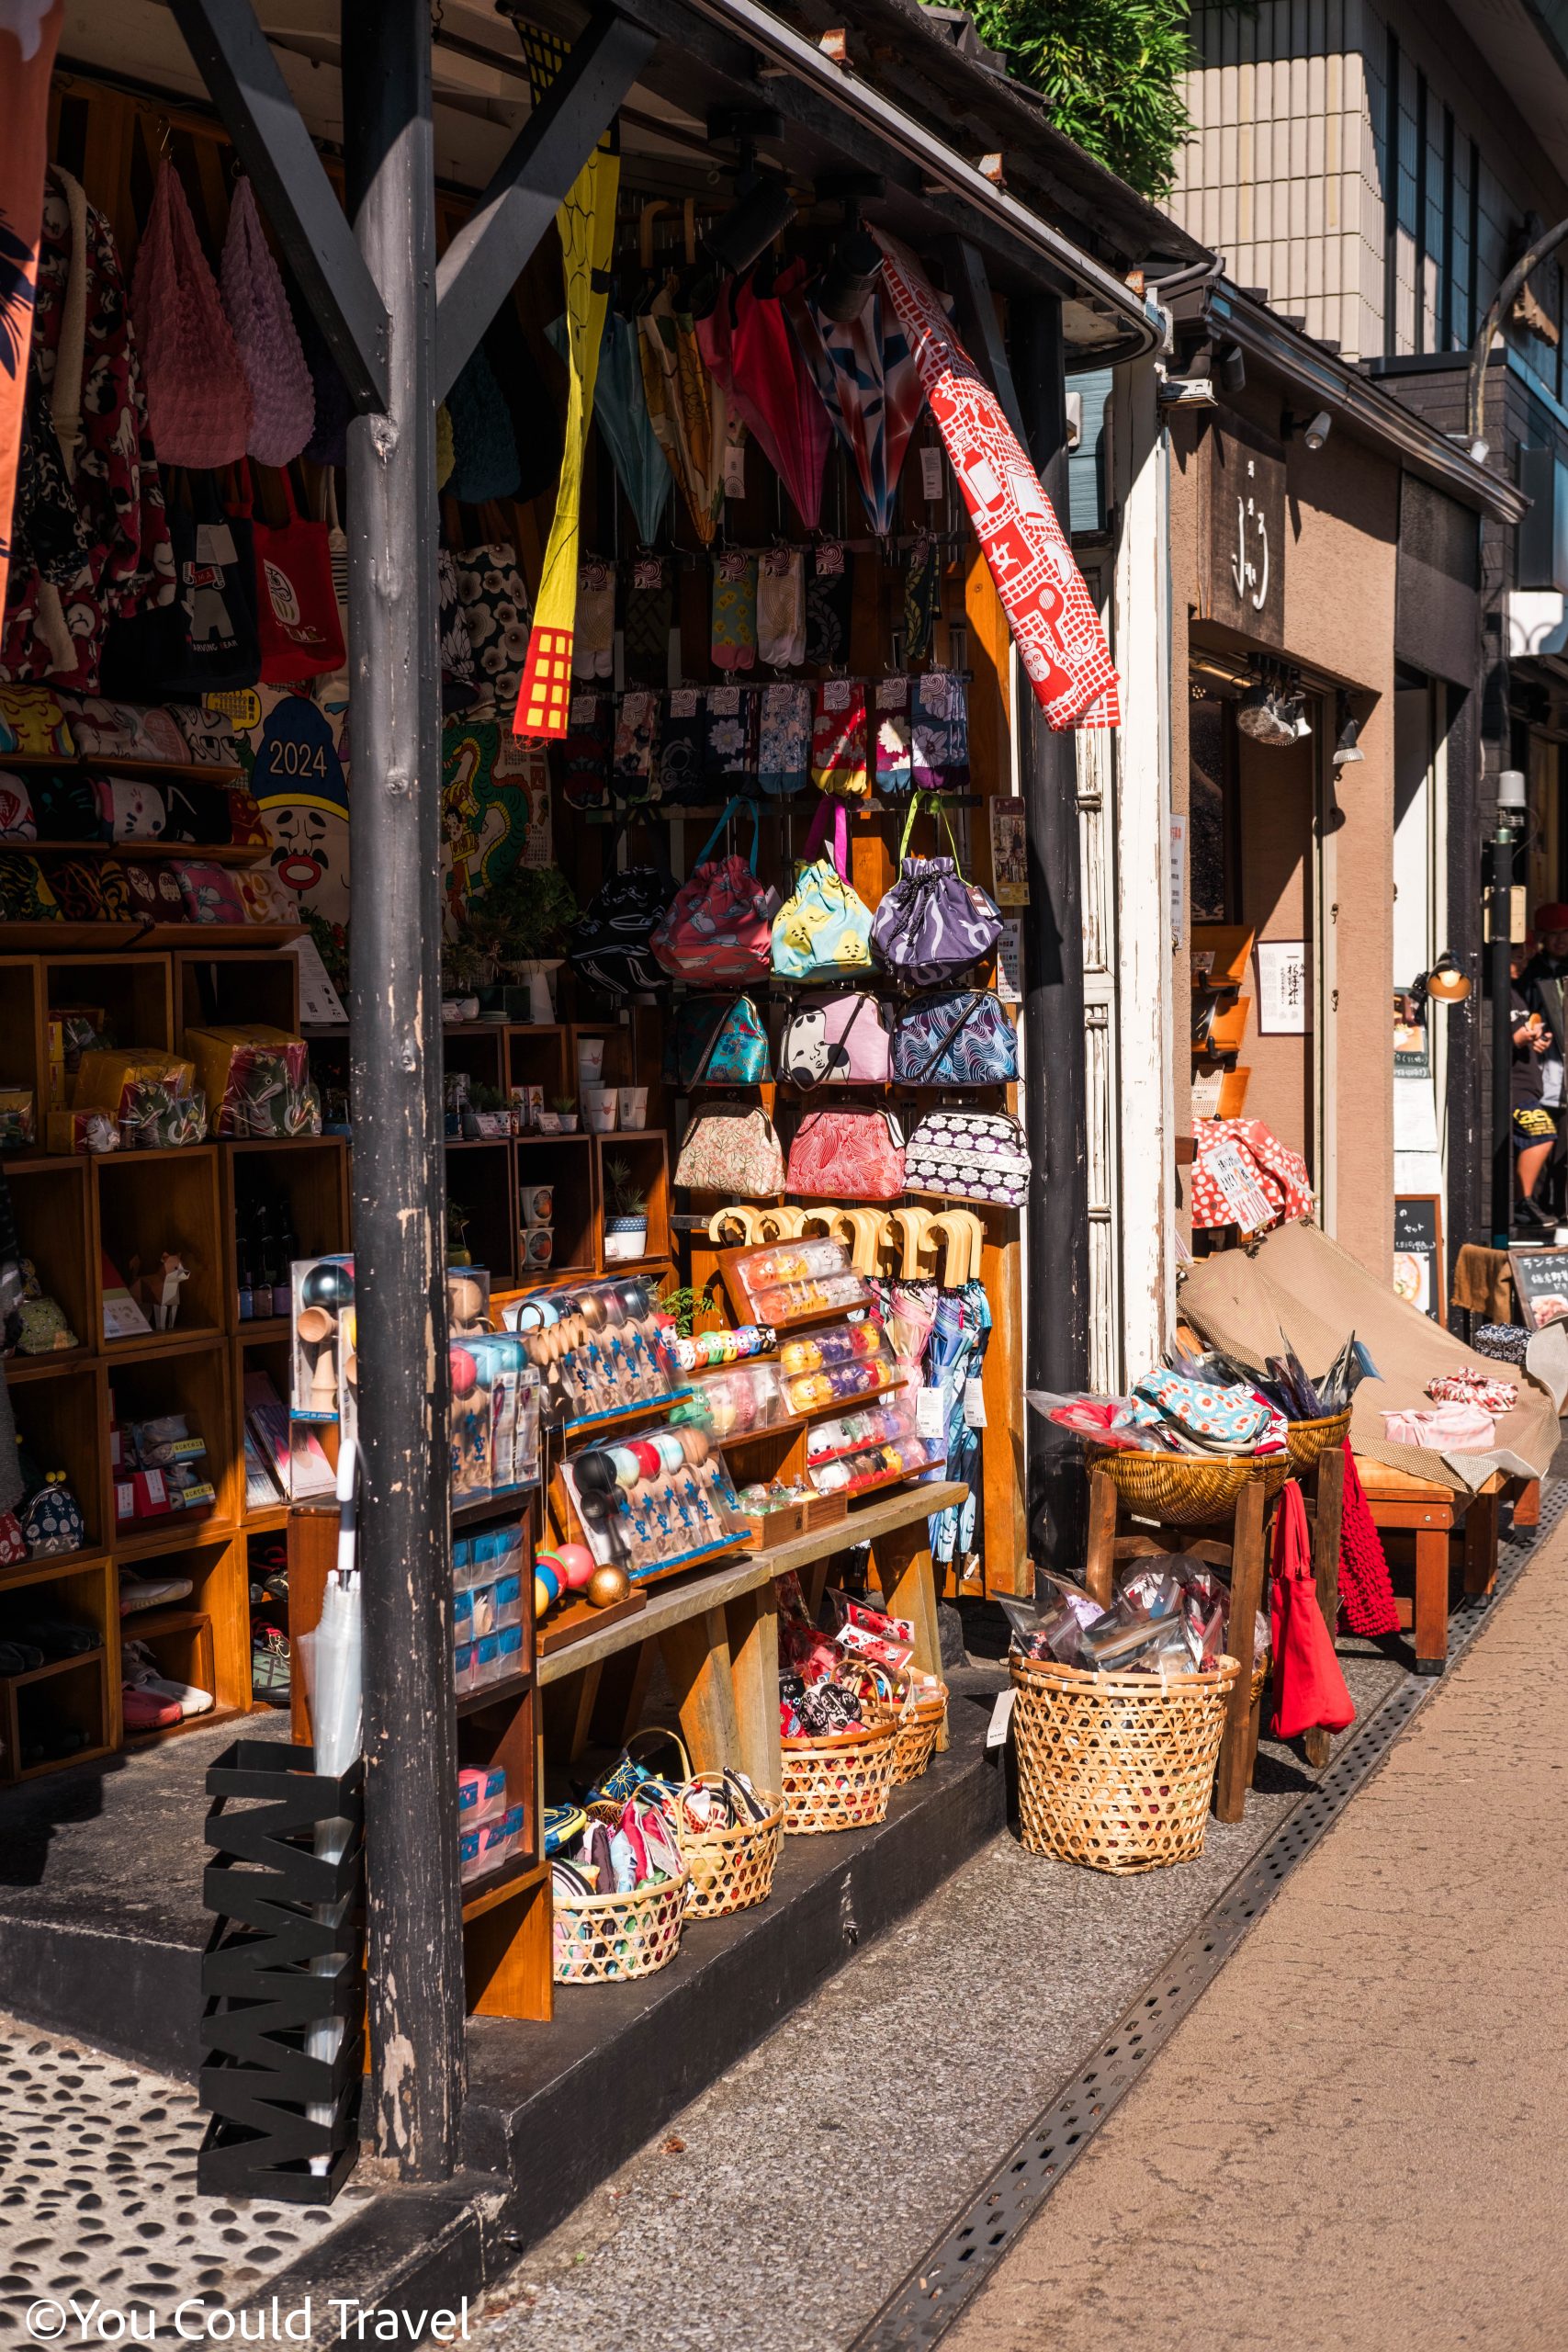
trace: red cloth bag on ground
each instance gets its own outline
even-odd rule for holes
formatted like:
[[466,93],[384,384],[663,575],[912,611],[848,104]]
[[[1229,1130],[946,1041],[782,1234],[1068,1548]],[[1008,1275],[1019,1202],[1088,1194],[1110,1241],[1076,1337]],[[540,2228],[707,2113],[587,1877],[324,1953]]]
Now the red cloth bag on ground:
[[1311,1729],[1343,1730],[1354,1720],[1355,1710],[1318,1603],[1310,1555],[1305,1511],[1298,1482],[1290,1480],[1283,1488],[1275,1519],[1271,1618],[1276,1711],[1270,1728],[1277,1738],[1292,1739]]

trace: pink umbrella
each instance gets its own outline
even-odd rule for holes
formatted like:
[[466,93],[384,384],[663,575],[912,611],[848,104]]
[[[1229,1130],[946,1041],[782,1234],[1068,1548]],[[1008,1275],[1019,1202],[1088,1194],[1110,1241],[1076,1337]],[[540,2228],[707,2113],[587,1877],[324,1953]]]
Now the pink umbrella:
[[784,299],[797,293],[807,272],[798,258],[777,274],[771,293],[757,291],[757,272],[728,283],[711,315],[696,323],[704,363],[728,392],[732,403],[780,476],[806,529],[816,529],[819,520],[824,471],[831,434],[829,418],[804,362],[785,314]]

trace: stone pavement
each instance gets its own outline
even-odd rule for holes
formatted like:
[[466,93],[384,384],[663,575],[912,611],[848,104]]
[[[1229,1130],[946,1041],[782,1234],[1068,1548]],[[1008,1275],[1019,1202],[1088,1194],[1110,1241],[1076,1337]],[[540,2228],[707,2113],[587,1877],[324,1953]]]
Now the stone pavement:
[[947,2335],[942,2352],[1035,2352],[1045,2345],[1091,2345],[1096,2352],[1222,2352],[1290,2344],[1318,2352],[1559,2352],[1568,2335],[1568,1714],[1563,1708],[1563,1597],[1568,1527],[1560,1525],[1373,1779],[1299,1870]]

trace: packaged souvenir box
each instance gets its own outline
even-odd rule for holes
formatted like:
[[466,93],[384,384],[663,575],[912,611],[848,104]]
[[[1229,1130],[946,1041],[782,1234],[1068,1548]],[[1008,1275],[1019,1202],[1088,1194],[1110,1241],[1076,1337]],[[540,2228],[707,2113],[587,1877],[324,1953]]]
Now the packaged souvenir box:
[[824,1327],[783,1341],[779,1356],[786,1408],[797,1416],[835,1402],[848,1403],[899,1386],[908,1377],[907,1369],[897,1362],[880,1324],[869,1319]]
[[652,1283],[641,1277],[629,1277],[529,1293],[503,1308],[506,1326],[517,1334],[541,1381],[540,1410],[547,1426],[589,1424],[636,1408],[658,1404],[678,1393],[667,1323],[659,1313]]
[[733,1253],[725,1259],[726,1267],[739,1287],[748,1313],[760,1323],[779,1326],[864,1303],[872,1295],[863,1278],[852,1269],[849,1249],[840,1241],[822,1237],[769,1243]]
[[690,1422],[642,1430],[621,1443],[580,1451],[564,1464],[563,1479],[587,1544],[598,1564],[618,1566],[636,1582],[700,1557],[737,1549],[742,1535],[735,1492],[722,1456],[703,1429]]

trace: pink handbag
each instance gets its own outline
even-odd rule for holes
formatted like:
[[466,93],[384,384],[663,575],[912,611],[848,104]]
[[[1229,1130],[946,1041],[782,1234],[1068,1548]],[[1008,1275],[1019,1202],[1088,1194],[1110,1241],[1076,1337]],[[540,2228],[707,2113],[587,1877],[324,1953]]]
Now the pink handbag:
[[250,385],[215,282],[206,261],[179,176],[166,159],[160,168],[147,224],[136,260],[131,305],[141,353],[151,435],[159,463],[210,469],[243,458],[251,437],[254,413]]
[[854,1106],[807,1111],[792,1141],[788,1159],[786,1182],[789,1193],[817,1198],[884,1201],[897,1199],[906,1191],[904,1139],[897,1120],[886,1110]]
[[831,996],[807,996],[796,1002],[786,1023],[779,1057],[779,1076],[805,1091],[824,1084],[886,1083],[891,1076],[890,1039],[884,1005],[867,990]]

